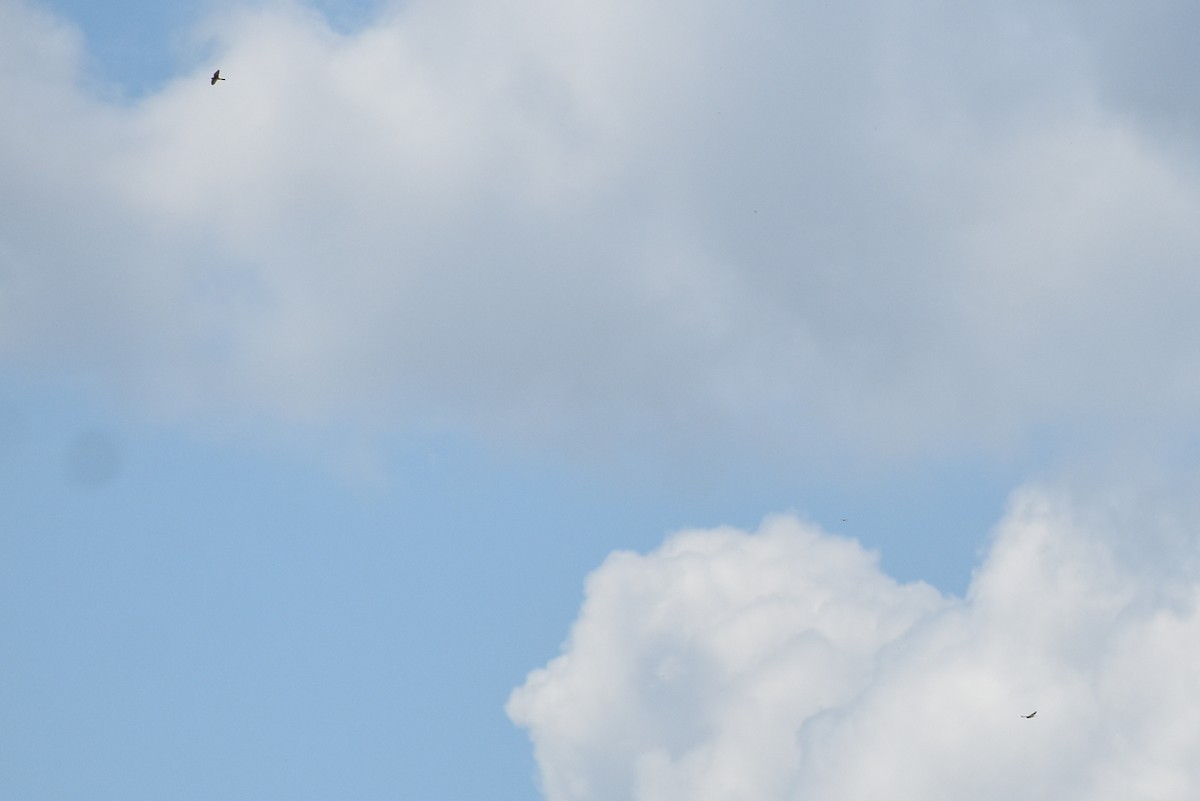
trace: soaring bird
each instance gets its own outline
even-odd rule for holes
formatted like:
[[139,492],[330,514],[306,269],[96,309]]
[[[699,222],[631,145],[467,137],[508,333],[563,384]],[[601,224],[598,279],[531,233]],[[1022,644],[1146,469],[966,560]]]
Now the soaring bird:
[[215,85],[219,81],[227,80],[224,78],[220,77],[220,71],[218,68],[213,74],[210,80],[210,85]]
[[1035,717],[1037,715],[1037,711],[1036,710],[1027,715],[1020,715],[1020,717],[1027,719],[1031,719]]

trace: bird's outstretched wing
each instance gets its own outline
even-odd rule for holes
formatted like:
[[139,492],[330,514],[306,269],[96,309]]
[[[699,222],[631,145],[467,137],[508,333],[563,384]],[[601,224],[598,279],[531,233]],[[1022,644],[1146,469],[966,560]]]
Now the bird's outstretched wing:
[[1031,713],[1027,715],[1021,715],[1021,717],[1026,719],[1030,719],[1034,718],[1037,714],[1036,710]]
[[210,85],[214,85],[219,80],[221,80],[220,75],[220,71],[218,68],[213,74],[210,81]]

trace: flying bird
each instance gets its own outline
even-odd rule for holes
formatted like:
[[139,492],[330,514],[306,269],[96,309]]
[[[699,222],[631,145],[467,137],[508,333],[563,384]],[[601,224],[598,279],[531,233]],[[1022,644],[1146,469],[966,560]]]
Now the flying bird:
[[213,74],[210,80],[210,85],[215,85],[219,81],[227,80],[224,78],[220,77],[220,71],[218,68]]
[[1020,715],[1020,717],[1027,719],[1031,719],[1035,717],[1037,715],[1037,711],[1036,710],[1027,715]]

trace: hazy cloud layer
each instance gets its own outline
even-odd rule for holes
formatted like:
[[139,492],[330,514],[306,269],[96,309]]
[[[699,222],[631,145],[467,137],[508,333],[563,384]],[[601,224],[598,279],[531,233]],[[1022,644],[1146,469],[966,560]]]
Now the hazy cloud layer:
[[[0,240],[0,361],[94,381],[172,414],[281,414],[316,422],[349,415],[378,425],[444,425],[579,444],[652,434],[668,444],[731,437],[764,443],[846,442],[878,452],[1002,443],[1061,421],[1134,431],[1186,427],[1200,394],[1195,298],[1200,290],[1195,121],[1179,62],[1196,59],[1190,48],[1154,45],[1157,34],[1188,29],[1187,7],[1163,3],[1132,27],[1144,46],[1131,45],[1122,13],[1063,4],[885,4],[645,2],[434,1],[397,4],[357,33],[335,33],[318,14],[287,4],[224,13],[195,34],[194,69],[137,103],[120,103],[81,72],[80,37],[22,2],[0,2]],[[218,65],[229,80],[211,88],[205,78]]]
[[854,543],[788,517],[769,519],[756,534],[726,529],[678,533],[654,553],[616,553],[588,578],[586,600],[562,655],[533,673],[509,701],[509,715],[532,736],[547,801],[703,801],[889,798],[893,800],[1047,798],[1084,801],[1191,798],[1199,784],[1200,714],[1192,703],[1200,683],[1200,573],[1193,525],[1125,499],[1080,505],[1053,493],[1029,490],[1018,493],[964,599],[944,597],[924,584],[898,585],[878,570],[877,558]]

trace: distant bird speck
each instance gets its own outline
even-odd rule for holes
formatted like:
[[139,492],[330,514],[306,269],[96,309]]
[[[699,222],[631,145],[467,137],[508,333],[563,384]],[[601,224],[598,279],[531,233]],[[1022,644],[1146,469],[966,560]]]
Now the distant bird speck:
[[1035,717],[1037,715],[1037,711],[1036,710],[1027,715],[1021,715],[1020,717],[1027,719],[1031,719]]
[[220,71],[218,68],[213,74],[210,80],[210,85],[215,85],[219,81],[227,80],[224,78],[220,77]]

